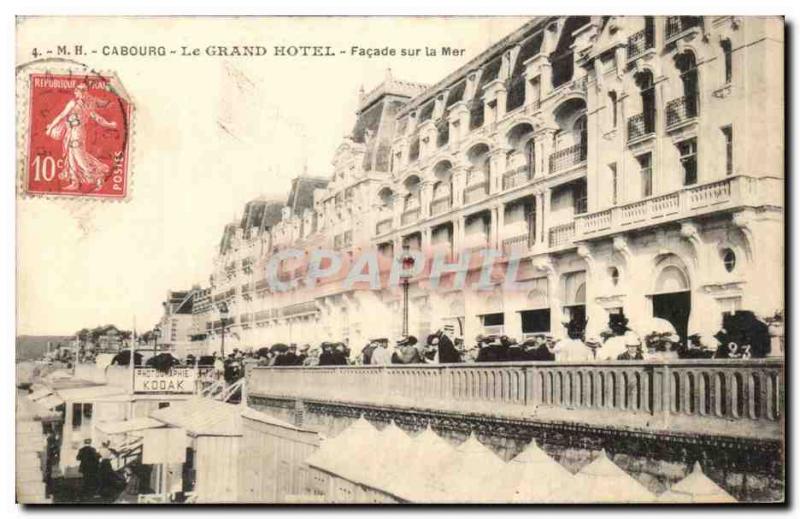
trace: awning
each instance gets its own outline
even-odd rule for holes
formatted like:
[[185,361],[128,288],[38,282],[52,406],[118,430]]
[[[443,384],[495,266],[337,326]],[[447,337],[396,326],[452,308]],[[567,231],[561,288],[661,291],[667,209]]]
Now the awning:
[[141,417],[128,420],[101,422],[97,423],[95,427],[100,431],[109,435],[121,434],[148,429],[164,427],[164,423],[149,417]]
[[33,401],[36,401],[49,395],[53,393],[52,389],[44,387],[34,391],[28,395],[28,398]]
[[64,400],[54,394],[52,394],[47,396],[36,401],[35,403],[40,406],[46,409],[54,409],[60,405],[64,404]]

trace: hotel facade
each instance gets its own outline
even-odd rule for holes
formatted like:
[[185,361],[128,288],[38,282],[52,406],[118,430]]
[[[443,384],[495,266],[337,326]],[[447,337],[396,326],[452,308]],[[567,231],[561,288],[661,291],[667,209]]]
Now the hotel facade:
[[[360,92],[355,126],[334,154],[330,175],[296,177],[287,200],[255,199],[246,205],[242,219],[225,226],[208,287],[194,288],[191,339],[207,351],[220,350],[224,326],[225,348],[342,340],[358,351],[370,338],[400,335],[404,304],[402,288],[346,286],[338,276],[304,287],[309,258],[317,248],[340,252],[344,271],[362,252],[377,251],[381,258],[397,257],[404,248],[457,263],[461,253],[489,249],[499,251],[498,269],[512,256],[520,259],[516,279],[525,282],[526,290],[507,290],[498,278],[487,290],[459,289],[446,284],[434,290],[423,277],[412,279],[408,288],[408,328],[411,335],[423,336],[445,326],[469,344],[478,333],[504,333],[517,338],[542,331],[561,336],[566,318],[586,319],[587,335],[603,330],[611,313],[624,312],[634,328],[652,316],[670,320],[681,335],[718,331],[724,311],[749,310],[765,317],[783,309],[783,201],[784,179],[783,92],[783,25],[779,18],[700,17],[537,17],[432,85],[409,84],[387,72],[385,80],[370,92]],[[294,290],[276,291],[267,278],[267,263],[288,248],[304,251],[305,256],[281,261],[280,279],[298,284]],[[468,280],[478,276],[474,263],[462,264]]]

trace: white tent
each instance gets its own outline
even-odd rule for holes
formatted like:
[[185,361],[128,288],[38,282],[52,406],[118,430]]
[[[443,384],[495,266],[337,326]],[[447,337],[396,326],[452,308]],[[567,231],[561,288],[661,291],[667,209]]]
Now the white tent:
[[470,502],[489,502],[493,494],[494,483],[506,464],[497,455],[484,445],[471,433],[469,438],[446,456],[437,464],[439,477],[435,480],[432,487],[431,502],[465,503]]
[[647,488],[611,461],[603,449],[599,457],[580,470],[574,477],[575,501],[589,503],[610,503],[653,502],[655,497]]
[[366,420],[362,416],[335,437],[322,442],[319,449],[305,460],[308,465],[321,469],[354,482],[365,483],[364,479],[369,479],[370,475],[374,470],[369,456],[364,454],[378,448],[379,436],[378,430]]
[[566,503],[575,501],[575,478],[570,472],[538,446],[534,439],[527,447],[507,464],[497,481],[496,497],[493,501],[502,502],[525,503]]
[[449,442],[434,432],[429,425],[426,429],[411,441],[410,448],[405,451],[401,463],[395,467],[395,477],[387,480],[389,492],[409,502],[424,503],[433,501],[436,494],[433,490],[436,480],[440,477],[439,468],[441,461],[456,450]]
[[696,462],[691,473],[685,478],[671,487],[670,489],[658,496],[658,502],[679,503],[733,503],[737,500],[704,474],[698,461]]

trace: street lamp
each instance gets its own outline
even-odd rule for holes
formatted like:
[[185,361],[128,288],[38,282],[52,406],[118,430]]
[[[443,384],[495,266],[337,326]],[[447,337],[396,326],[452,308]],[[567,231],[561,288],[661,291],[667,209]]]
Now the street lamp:
[[160,325],[156,325],[154,328],[153,332],[154,342],[154,355],[157,355],[158,351],[158,339],[160,338],[161,332]]
[[402,267],[401,272],[401,281],[403,289],[403,309],[402,336],[404,337],[408,336],[409,304],[408,296],[409,290],[409,280],[412,274],[412,270],[415,264],[415,258],[410,253],[408,244],[403,244],[403,252],[400,259]]
[[224,345],[225,339],[225,331],[227,316],[229,311],[228,308],[227,303],[223,302],[218,305],[218,308],[221,320],[221,328],[222,326],[221,335],[221,355],[224,359],[225,355]]

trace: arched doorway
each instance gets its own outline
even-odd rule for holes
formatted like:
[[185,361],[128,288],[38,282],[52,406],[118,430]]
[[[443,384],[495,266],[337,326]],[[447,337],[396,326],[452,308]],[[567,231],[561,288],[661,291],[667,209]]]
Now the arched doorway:
[[665,319],[671,323],[680,337],[681,343],[685,343],[688,333],[688,324],[691,311],[691,295],[689,277],[685,270],[678,260],[668,260],[663,261],[655,281],[652,299],[653,317]]

